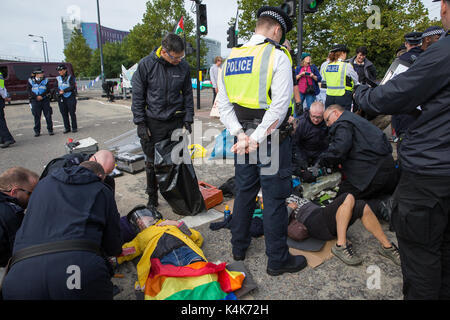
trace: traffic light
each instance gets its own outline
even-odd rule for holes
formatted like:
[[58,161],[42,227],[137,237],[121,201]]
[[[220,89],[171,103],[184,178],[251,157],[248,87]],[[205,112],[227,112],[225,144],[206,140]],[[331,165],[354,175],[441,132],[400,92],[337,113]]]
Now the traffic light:
[[237,42],[237,36],[234,24],[232,27],[231,25],[227,31],[228,37],[227,36],[228,45],[227,43],[227,48],[232,48],[236,46]]
[[313,13],[317,12],[318,8],[318,6],[324,1],[322,0],[303,0],[304,8],[303,7],[304,13]]
[[207,35],[208,31],[207,24],[207,14],[206,5],[204,4],[200,4],[199,7],[199,31],[201,35]]
[[295,17],[296,15],[296,1],[298,0],[285,0],[285,2],[279,7],[290,17]]

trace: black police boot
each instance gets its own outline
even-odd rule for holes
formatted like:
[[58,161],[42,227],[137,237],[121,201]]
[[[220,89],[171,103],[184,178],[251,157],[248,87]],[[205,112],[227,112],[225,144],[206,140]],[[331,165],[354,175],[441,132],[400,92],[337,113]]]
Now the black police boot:
[[35,132],[34,137],[39,137],[40,135],[40,133],[39,132]]
[[296,256],[289,254],[287,262],[281,267],[279,268],[272,268],[268,266],[266,271],[269,275],[274,276],[282,275],[284,273],[292,273],[297,272],[301,270],[307,266],[307,261],[305,257],[300,255]]
[[66,129],[62,132],[65,134],[71,132],[71,131],[70,127],[69,129]]

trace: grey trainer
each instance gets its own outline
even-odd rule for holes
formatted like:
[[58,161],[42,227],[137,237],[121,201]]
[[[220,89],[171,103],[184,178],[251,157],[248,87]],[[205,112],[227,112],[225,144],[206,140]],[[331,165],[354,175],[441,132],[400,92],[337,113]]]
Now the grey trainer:
[[347,244],[347,246],[343,246],[339,247],[336,245],[331,248],[332,253],[345,263],[348,265],[358,265],[362,263],[362,259],[353,252],[352,246],[351,244]]
[[401,264],[400,256],[399,251],[395,244],[391,243],[392,247],[390,248],[384,248],[381,244],[378,248],[378,252],[385,257],[393,261],[396,265],[400,266]]

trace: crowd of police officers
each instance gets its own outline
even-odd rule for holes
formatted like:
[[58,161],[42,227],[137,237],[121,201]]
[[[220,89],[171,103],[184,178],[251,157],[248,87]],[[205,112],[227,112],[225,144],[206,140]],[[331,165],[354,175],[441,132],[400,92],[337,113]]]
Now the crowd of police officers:
[[[450,0],[440,0],[442,23],[446,31],[433,27],[423,34],[411,33],[405,36],[407,52],[399,57],[410,65],[409,69],[382,85],[359,84],[351,65],[345,61],[347,48],[340,44],[329,50],[332,54],[324,73],[327,87],[327,106],[341,104],[348,113],[353,102],[369,115],[388,114],[410,116],[414,118],[402,133],[398,149],[401,177],[393,196],[394,202],[391,219],[398,240],[403,278],[403,291],[405,299],[450,299],[450,291],[450,64]],[[255,198],[261,188],[264,200],[264,233],[268,259],[267,273],[274,276],[303,269],[306,265],[305,257],[291,255],[286,244],[288,220],[285,200],[291,193],[291,152],[288,119],[292,112],[292,60],[288,51],[282,45],[293,23],[283,10],[277,7],[264,6],[258,10],[255,34],[242,46],[233,48],[219,75],[217,100],[221,120],[236,140],[231,150],[235,153],[236,198],[234,204],[231,231],[232,252],[235,260],[244,260],[251,238],[249,233],[250,223],[255,207]],[[40,116],[44,113],[49,134],[54,134],[47,92],[47,82],[41,70],[36,70],[29,82],[30,99],[35,122],[35,136],[40,135]],[[75,111],[76,106],[74,78],[67,74],[64,67],[60,65],[58,81],[59,106],[64,120],[65,132],[77,130]],[[159,48],[165,61],[156,61],[170,67],[177,66],[183,55],[169,48]],[[347,117],[327,117],[326,122],[332,127]],[[264,155],[260,152],[264,143],[276,145],[275,152],[266,146]],[[150,125],[145,128],[145,134],[150,137],[155,129]],[[3,114],[0,120],[0,129],[5,132]],[[142,98],[148,102],[150,98],[144,91]],[[277,165],[275,172],[270,170],[276,161]],[[263,156],[268,156],[269,162],[262,160]],[[153,105],[149,104],[145,107],[151,109]],[[3,141],[11,138],[2,136]],[[418,48],[423,43],[425,48]],[[72,119],[70,128],[69,115]],[[168,118],[163,121],[174,121]]]

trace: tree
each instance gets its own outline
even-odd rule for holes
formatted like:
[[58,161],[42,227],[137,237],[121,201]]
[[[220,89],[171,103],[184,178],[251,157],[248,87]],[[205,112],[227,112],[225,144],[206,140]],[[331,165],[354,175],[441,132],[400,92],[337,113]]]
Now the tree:
[[[122,71],[121,66],[123,65],[127,68],[131,67],[134,63],[131,62],[125,50],[126,44],[126,37],[122,43],[119,42],[107,43],[103,44],[104,72],[105,78],[118,78]],[[92,55],[90,63],[89,72],[89,76],[97,76],[101,74],[101,69],[100,50],[96,49]]]
[[[150,54],[153,50],[161,45],[162,38],[169,32],[173,32],[182,15],[184,18],[184,25],[186,36],[186,41],[191,43],[195,47],[196,39],[194,19],[187,13],[184,7],[184,0],[174,0],[170,1],[164,0],[153,0],[146,3],[147,9],[143,16],[142,22],[134,26],[127,37],[126,52],[130,60],[136,63],[144,57]],[[196,54],[185,57],[192,69],[196,66]],[[205,46],[201,43],[201,65],[203,65],[204,57],[207,50]],[[181,33],[180,37],[185,37]]]
[[69,62],[72,64],[74,71],[75,77],[83,76],[87,76],[89,73],[90,62],[92,54],[92,50],[90,48],[87,44],[85,39],[79,29],[75,29],[72,33],[71,40],[68,44],[66,48],[64,49],[65,61]]
[[[310,52],[315,64],[320,64],[326,59],[329,49],[335,44],[342,43],[347,45],[350,50],[350,57],[353,56],[357,47],[365,45],[368,49],[368,58],[374,63],[380,77],[384,74],[394,58],[396,50],[404,41],[404,34],[413,31],[422,31],[431,25],[441,25],[440,22],[429,20],[428,11],[420,0],[324,0],[315,14],[305,14],[304,23],[303,51]],[[279,0],[238,0],[238,6],[240,11],[239,20],[240,37],[248,40],[254,30],[256,19],[256,12],[261,5],[270,5],[277,6],[285,1]],[[296,28],[297,18],[293,18],[294,28],[287,36],[293,47],[297,47],[297,37]],[[379,29],[376,25],[377,11],[379,7]]]

